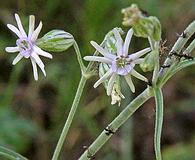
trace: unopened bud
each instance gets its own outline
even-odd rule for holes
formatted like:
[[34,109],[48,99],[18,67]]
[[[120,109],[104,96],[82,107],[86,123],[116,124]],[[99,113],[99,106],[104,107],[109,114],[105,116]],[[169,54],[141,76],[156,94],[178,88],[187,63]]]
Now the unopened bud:
[[150,16],[149,18],[152,23],[153,27],[153,29],[152,36],[155,41],[160,41],[161,39],[161,24],[158,18],[153,16]]
[[130,7],[123,9],[122,10],[122,14],[123,12],[124,16],[122,24],[125,26],[129,26],[133,28],[134,34],[135,36],[140,37],[146,38],[150,37],[156,41],[160,41],[161,37],[161,26],[160,22],[157,17],[149,16],[149,17],[144,14],[138,7],[136,4],[132,4]]
[[37,45],[41,48],[46,51],[57,52],[61,52],[66,50],[73,45],[75,41],[74,42],[74,37],[69,33],[62,30],[53,30],[51,31],[46,34],[41,38],[36,41],[36,45]]
[[132,4],[131,6],[123,9],[122,8],[122,12],[121,10],[122,14],[124,14],[124,16],[122,24],[125,26],[132,26],[136,23],[142,18],[143,18],[142,12],[140,10],[136,4]]

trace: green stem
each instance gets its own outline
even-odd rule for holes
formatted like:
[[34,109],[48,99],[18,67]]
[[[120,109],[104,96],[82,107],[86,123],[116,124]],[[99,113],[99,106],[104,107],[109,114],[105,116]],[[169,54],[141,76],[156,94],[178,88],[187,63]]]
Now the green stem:
[[163,96],[162,92],[160,88],[154,88],[154,92],[156,107],[156,111],[155,126],[154,143],[155,152],[156,158],[156,160],[162,160],[161,151],[161,136],[163,120]]
[[[79,63],[82,73],[82,77],[81,77],[79,85],[73,102],[72,106],[65,124],[59,139],[53,155],[52,160],[57,160],[59,156],[61,150],[66,137],[71,124],[73,120],[75,114],[78,107],[79,102],[85,85],[87,80],[88,79],[93,75],[93,71],[90,70],[93,68],[94,62],[89,62],[87,68],[84,66],[81,55],[79,48],[75,40],[74,47],[75,51],[77,55],[77,59]],[[99,52],[95,51],[94,55],[97,55],[98,53]],[[105,40],[104,39],[101,45],[101,46],[103,45]]]
[[83,60],[81,56],[81,55],[77,42],[75,41],[73,45],[74,48],[77,55],[77,59],[81,69],[82,73],[85,73],[86,69],[85,64],[84,66]]
[[[108,129],[113,132],[113,133],[117,131],[120,126],[125,123],[132,114],[145,102],[150,98],[152,97],[152,91],[148,88],[144,91],[131,102],[116,118],[108,125],[107,129]],[[113,134],[109,133],[107,130],[103,130],[101,134],[97,138],[88,148],[81,156],[79,159],[80,160],[87,160],[91,159],[100,148],[110,139]]]
[[[173,62],[173,63],[170,68],[166,71],[166,72],[162,77],[162,72],[160,76],[161,76],[159,80],[159,86],[163,86],[175,73],[182,69],[186,67],[194,64],[194,60],[187,60],[189,59],[182,61],[177,62],[179,61]],[[184,54],[190,54],[193,50],[195,47],[195,38],[185,50],[183,53]],[[194,27],[194,33],[195,31],[195,25]]]
[[[195,21],[194,21],[190,23],[188,27],[184,30],[184,32],[186,35],[185,37],[181,36],[178,39],[174,45],[169,53],[170,56],[172,53],[173,52],[180,53],[180,52],[185,45],[189,39],[195,32]],[[164,68],[160,70],[159,75],[159,82],[160,80],[159,84],[161,84],[164,77],[165,78],[166,76],[172,68],[168,69],[169,68]],[[168,57],[165,61],[165,63],[163,65],[165,66],[172,65],[173,62],[175,62],[175,59]]]
[[59,139],[55,150],[53,155],[52,160],[57,160],[59,156],[61,150],[65,139],[67,135],[69,129],[74,117],[76,111],[82,94],[85,84],[87,79],[83,76],[82,76],[76,93],[72,106],[67,119],[61,134]]
[[[159,51],[158,53],[157,51],[158,55],[156,57],[155,63],[156,62],[153,73],[152,82],[155,87],[157,79],[158,78],[159,66]],[[158,50],[159,46],[159,42],[157,42],[153,39],[150,37],[148,37],[148,41],[149,41],[152,52],[153,50],[157,50],[158,51],[159,49]]]
[[154,42],[152,38],[149,36],[148,35],[148,40],[152,51],[153,49],[154,51],[155,47]]
[[186,54],[190,54],[192,52],[195,47],[195,38],[186,49],[184,52]]

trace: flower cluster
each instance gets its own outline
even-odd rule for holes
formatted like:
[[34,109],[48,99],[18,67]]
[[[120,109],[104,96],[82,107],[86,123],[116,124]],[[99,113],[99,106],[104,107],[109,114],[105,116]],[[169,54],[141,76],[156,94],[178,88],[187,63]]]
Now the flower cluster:
[[87,61],[94,61],[107,64],[109,67],[108,71],[94,84],[94,88],[95,88],[99,85],[104,82],[108,79],[107,94],[107,95],[111,95],[113,91],[113,87],[117,80],[118,75],[119,76],[123,76],[128,84],[132,92],[135,92],[135,87],[132,81],[131,75],[143,81],[147,82],[148,80],[134,69],[135,65],[138,64],[142,63],[144,59],[140,57],[149,52],[152,49],[148,48],[144,49],[135,53],[129,54],[129,45],[133,34],[133,30],[131,28],[128,32],[124,42],[118,30],[116,29],[117,28],[113,29],[114,36],[116,40],[116,44],[117,52],[118,53],[114,54],[110,52],[93,41],[91,41],[92,46],[100,53],[104,56],[86,56],[83,58]]
[[14,65],[20,61],[23,57],[26,58],[30,58],[32,64],[34,76],[35,81],[36,80],[38,80],[37,64],[39,67],[45,76],[46,76],[46,71],[45,73],[44,65],[42,61],[39,56],[43,56],[52,59],[52,55],[49,53],[44,51],[36,45],[36,41],[40,32],[42,28],[42,23],[41,21],[36,29],[35,28],[35,16],[31,15],[29,19],[29,27],[28,36],[26,33],[23,27],[19,16],[17,15],[19,14],[15,14],[15,17],[18,27],[17,29],[13,24],[8,24],[7,27],[18,36],[18,39],[16,41],[16,46],[14,47],[6,47],[5,51],[6,50],[8,52],[19,52],[19,53],[13,61],[12,65],[13,64]]

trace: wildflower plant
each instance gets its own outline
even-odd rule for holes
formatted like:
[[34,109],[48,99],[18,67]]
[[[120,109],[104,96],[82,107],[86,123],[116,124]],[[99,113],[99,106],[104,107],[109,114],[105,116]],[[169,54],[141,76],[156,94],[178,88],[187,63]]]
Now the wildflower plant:
[[[16,42],[17,47],[7,47],[5,51],[12,52],[20,52],[12,64],[16,64],[21,58],[30,58],[33,66],[35,80],[38,79],[36,64],[40,67],[43,73],[45,74],[44,65],[38,55],[44,56],[48,58],[52,58],[51,54],[45,51],[59,52],[64,51],[71,46],[74,47],[80,67],[82,76],[70,111],[59,139],[53,155],[52,160],[57,160],[78,107],[79,102],[85,85],[87,80],[98,73],[99,79],[94,85],[95,88],[101,84],[103,84],[106,89],[106,94],[112,98],[111,104],[119,103],[125,98],[121,89],[121,78],[125,79],[131,91],[135,93],[135,87],[131,78],[133,76],[143,81],[146,85],[146,89],[126,106],[118,116],[108,125],[91,145],[87,147],[84,153],[80,156],[79,160],[88,160],[93,158],[98,150],[102,148],[103,146],[113,135],[128,119],[138,108],[148,100],[153,97],[155,98],[156,110],[154,141],[156,160],[162,160],[161,151],[161,135],[163,120],[163,97],[162,88],[167,81],[180,70],[191,65],[195,64],[194,58],[190,55],[195,47],[195,39],[189,42],[189,40],[195,32],[195,20],[190,24],[179,37],[173,46],[163,64],[160,64],[160,54],[161,48],[160,44],[162,31],[160,22],[157,17],[145,15],[138,7],[135,3],[129,7],[122,10],[124,15],[123,24],[129,29],[123,42],[122,36],[124,32],[119,28],[115,28],[108,32],[100,45],[93,41],[91,41],[92,46],[96,49],[93,55],[84,56],[84,60],[89,61],[88,67],[85,66],[78,46],[72,35],[64,31],[58,30],[51,31],[41,38],[37,40],[40,31],[42,26],[41,22],[36,30],[34,30],[34,16],[30,16],[29,30],[28,37],[26,34],[22,26],[19,16],[16,13],[15,17],[18,25],[18,29],[12,25],[8,25],[8,28],[12,30],[19,38]],[[133,53],[129,52],[129,47],[131,39],[134,36],[147,39],[149,47]],[[25,158],[11,151],[8,151],[4,148],[0,148],[0,154],[3,153],[8,156],[12,155],[17,158],[21,159],[25,159]],[[142,75],[135,70],[136,64],[140,66],[143,71]],[[153,75],[151,79],[145,77],[143,72],[149,72]],[[188,41],[190,45],[186,45]]]

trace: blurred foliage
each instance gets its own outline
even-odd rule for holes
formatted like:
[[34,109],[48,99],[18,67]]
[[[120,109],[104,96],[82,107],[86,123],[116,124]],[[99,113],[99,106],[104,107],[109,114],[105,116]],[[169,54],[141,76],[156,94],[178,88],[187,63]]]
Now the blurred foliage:
[[31,139],[35,137],[34,136],[37,130],[36,126],[30,121],[29,120],[22,117],[17,116],[15,112],[7,108],[0,111],[1,130],[0,135],[0,144],[3,146],[10,147],[18,152],[24,152],[31,142]]
[[[47,78],[40,75],[40,79],[37,83],[33,80],[31,64],[25,59],[15,66],[11,66],[11,63],[16,54],[7,54],[4,50],[5,46],[13,46],[16,39],[6,27],[7,23],[15,24],[13,17],[13,13],[18,12],[21,17],[26,29],[28,28],[28,15],[33,14],[36,16],[36,25],[41,19],[43,22],[43,29],[39,38],[48,32],[54,29],[62,29],[72,34],[79,45],[83,56],[92,54],[94,50],[90,45],[89,41],[94,40],[100,43],[107,32],[115,27],[122,27],[122,18],[121,9],[129,6],[133,3],[137,3],[140,8],[152,15],[156,16],[161,20],[163,31],[162,37],[167,40],[168,48],[173,44],[177,37],[175,33],[177,32],[181,33],[188,23],[194,19],[195,15],[195,4],[194,0],[133,0],[69,0],[9,0],[0,2],[0,80],[0,118],[1,122],[0,135],[0,143],[14,149],[32,160],[46,160],[50,159],[58,138],[71,106],[80,76],[80,71],[73,48],[58,54],[53,54],[53,60],[42,59],[46,65]],[[193,72],[194,66],[179,74],[168,83],[164,89],[166,109],[163,138],[162,140],[165,159],[174,160],[174,152],[180,151],[191,156],[191,141],[188,145],[189,137],[193,137],[195,129],[195,101],[193,100],[195,96],[195,75]],[[93,83],[98,79],[95,77],[88,82],[75,119],[69,133],[67,142],[65,143],[61,159],[77,159],[84,150],[113,118],[122,110],[123,106],[119,107],[110,105],[110,98],[107,97],[102,86],[96,89],[92,88]],[[133,139],[133,159],[138,160],[149,160],[154,159],[153,146],[153,133],[154,129],[153,118],[153,103],[149,102],[133,116],[133,128],[131,132]],[[122,134],[117,133],[110,142],[97,155],[97,159],[110,160],[115,160],[122,156],[121,147]],[[130,50],[135,51],[148,46],[148,41],[133,37]],[[183,141],[186,145],[181,145],[170,151],[166,150],[167,146],[178,143]],[[135,97],[145,86],[140,85],[136,81],[137,91]],[[123,27],[124,31],[129,29]]]
[[164,160],[181,160],[179,159],[184,160],[194,160],[195,154],[194,149],[195,151],[195,149],[194,145],[195,147],[194,139],[191,143],[187,144],[177,144],[169,147],[165,149],[163,154],[164,156]]

